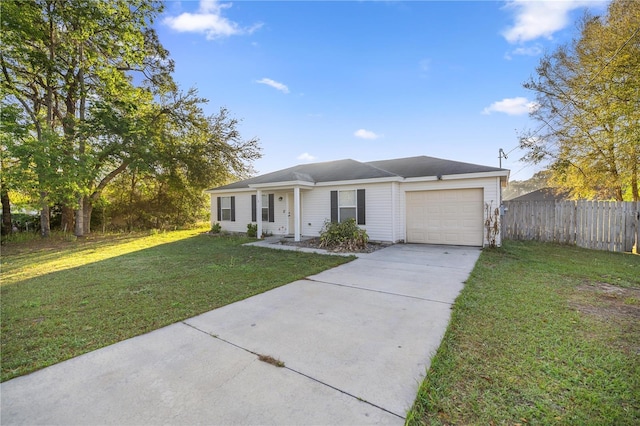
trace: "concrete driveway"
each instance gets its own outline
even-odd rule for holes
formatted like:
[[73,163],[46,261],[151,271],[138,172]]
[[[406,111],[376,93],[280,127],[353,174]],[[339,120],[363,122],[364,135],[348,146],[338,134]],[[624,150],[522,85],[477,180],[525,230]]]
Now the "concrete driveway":
[[[136,337],[1,384],[1,424],[399,424],[403,424],[433,354],[437,350],[449,320],[451,306],[479,256],[479,248],[417,245],[395,245],[359,258],[347,264],[141,336]],[[277,367],[258,359],[258,353],[282,361],[285,367]]]

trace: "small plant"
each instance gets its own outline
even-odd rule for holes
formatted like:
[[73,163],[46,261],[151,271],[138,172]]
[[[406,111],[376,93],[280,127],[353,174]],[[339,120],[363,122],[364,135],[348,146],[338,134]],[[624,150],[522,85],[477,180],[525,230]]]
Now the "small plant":
[[217,222],[212,225],[211,230],[210,232],[214,234],[219,234],[222,230],[222,228],[220,223]]
[[247,223],[247,236],[251,238],[256,238],[257,236],[258,225],[249,223],[248,225]]
[[352,218],[340,223],[336,222],[325,221],[320,236],[320,247],[323,247],[339,251],[355,251],[365,249],[368,241],[368,236],[365,230],[358,227],[354,218]]
[[485,217],[486,239],[489,247],[493,248],[497,247],[497,237],[500,231],[499,222],[500,212],[498,207],[492,210],[492,201],[489,203],[485,203]]

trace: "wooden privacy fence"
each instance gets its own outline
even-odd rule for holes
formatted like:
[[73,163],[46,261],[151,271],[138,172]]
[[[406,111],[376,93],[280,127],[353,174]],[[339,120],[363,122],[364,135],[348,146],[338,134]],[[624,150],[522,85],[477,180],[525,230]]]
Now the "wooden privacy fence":
[[501,227],[503,238],[517,240],[533,240],[571,244],[586,248],[620,252],[631,252],[638,243],[638,232],[640,217],[640,202],[567,201],[505,201]]

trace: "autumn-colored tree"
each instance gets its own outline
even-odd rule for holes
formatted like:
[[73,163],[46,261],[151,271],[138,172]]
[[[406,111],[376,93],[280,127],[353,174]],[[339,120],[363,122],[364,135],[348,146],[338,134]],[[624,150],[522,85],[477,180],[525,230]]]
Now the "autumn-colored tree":
[[633,0],[612,0],[605,16],[597,17],[587,14],[581,19],[579,36],[570,45],[562,46],[542,58],[534,76],[523,87],[535,92],[538,106],[530,115],[542,124],[539,129],[523,133],[520,146],[527,151],[524,160],[535,163],[549,162],[553,184],[572,193],[572,197],[639,201],[640,126],[640,2]]

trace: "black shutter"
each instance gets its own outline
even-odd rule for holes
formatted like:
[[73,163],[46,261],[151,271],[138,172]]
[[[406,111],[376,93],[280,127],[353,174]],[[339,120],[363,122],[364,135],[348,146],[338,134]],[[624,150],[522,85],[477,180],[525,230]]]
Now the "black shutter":
[[274,205],[274,194],[268,194],[268,221],[271,222],[275,222]]
[[360,225],[365,225],[365,190],[363,189],[358,189],[357,192],[357,224]]
[[222,218],[221,217],[221,197],[217,197],[217,218],[218,222],[220,222]]
[[330,218],[331,222],[338,222],[338,191],[331,191],[330,197],[331,203]]
[[252,222],[257,222],[257,195],[253,194],[255,195],[251,195],[251,218]]
[[231,221],[235,221],[235,196],[232,196],[231,199]]

